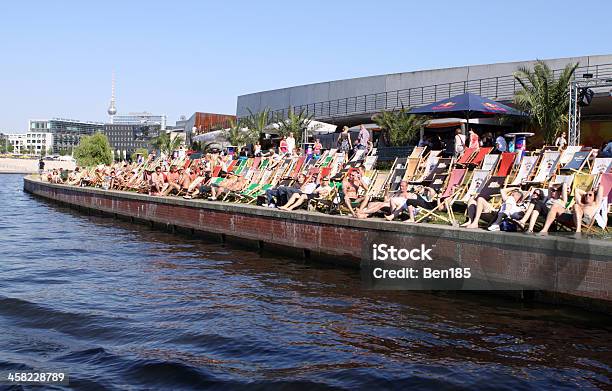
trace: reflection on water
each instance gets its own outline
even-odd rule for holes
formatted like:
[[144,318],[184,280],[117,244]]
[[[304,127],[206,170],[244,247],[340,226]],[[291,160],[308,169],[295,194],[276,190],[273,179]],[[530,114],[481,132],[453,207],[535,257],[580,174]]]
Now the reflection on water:
[[569,308],[526,305],[494,297],[402,292],[362,291],[358,272],[272,257],[191,238],[171,235],[107,218],[85,216],[23,194],[21,176],[4,174],[0,179],[0,236],[3,240],[0,279],[0,370],[25,366],[44,368],[69,368],[72,386],[87,389],[98,387],[181,389],[261,387],[268,388],[328,387],[377,389],[410,387],[444,389],[467,388],[610,388],[610,318]]

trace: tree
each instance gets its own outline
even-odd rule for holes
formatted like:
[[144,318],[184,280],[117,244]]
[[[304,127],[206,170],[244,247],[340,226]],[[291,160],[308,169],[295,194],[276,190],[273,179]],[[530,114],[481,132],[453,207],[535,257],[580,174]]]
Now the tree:
[[406,109],[402,108],[398,110],[384,111],[373,116],[372,120],[382,129],[383,133],[382,137],[392,146],[400,146],[405,145],[412,141],[416,141],[421,128],[424,126],[428,119],[426,116],[408,115]]
[[230,118],[229,124],[229,128],[224,131],[224,135],[230,144],[239,148],[245,145],[249,142],[248,138],[247,133],[242,130],[242,126],[240,122],[236,122],[236,121]]
[[107,136],[99,132],[98,132],[90,136],[85,136],[81,137],[79,144],[74,150],[74,156],[76,159],[78,164],[84,166],[94,166],[100,164],[104,164],[109,165],[113,163],[113,158],[110,145]]
[[162,131],[162,133],[156,138],[152,140],[151,145],[157,149],[162,153],[167,155],[171,155],[173,151],[177,150],[182,144],[182,139],[179,137],[175,137],[173,140],[168,133]]
[[142,155],[145,160],[148,156],[148,150],[145,148],[138,148],[131,154],[131,158],[133,162],[136,162],[137,160],[137,156],[138,154]]
[[253,113],[250,108],[248,108],[249,116],[243,119],[242,120],[242,125],[249,130],[249,139],[252,141],[249,143],[253,143],[258,140],[261,134],[265,132],[265,128],[270,124],[270,109],[266,108],[262,111],[257,113]]
[[290,107],[288,112],[288,116],[286,120],[281,114],[277,115],[276,121],[278,124],[278,134],[282,136],[287,137],[289,133],[293,133],[295,140],[302,140],[302,135],[312,120],[312,115],[307,115],[305,110],[301,110],[298,114],[295,113],[292,107]]
[[538,60],[533,68],[520,67],[513,75],[522,88],[515,93],[514,101],[517,107],[529,114],[529,125],[535,129],[540,129],[546,143],[553,143],[558,133],[567,127],[569,103],[569,84],[579,63],[566,65],[557,79],[549,66],[541,60]]

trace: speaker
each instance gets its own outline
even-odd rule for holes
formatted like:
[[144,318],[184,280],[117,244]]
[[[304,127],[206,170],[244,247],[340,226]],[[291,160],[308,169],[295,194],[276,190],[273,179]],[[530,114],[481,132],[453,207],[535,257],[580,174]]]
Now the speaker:
[[594,93],[591,89],[587,88],[584,88],[579,91],[578,100],[578,105],[582,107],[588,106],[591,104]]

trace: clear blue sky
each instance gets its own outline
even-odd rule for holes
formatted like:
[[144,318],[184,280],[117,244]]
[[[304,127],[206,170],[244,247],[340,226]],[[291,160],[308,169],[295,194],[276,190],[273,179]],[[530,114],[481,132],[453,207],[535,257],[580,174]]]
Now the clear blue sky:
[[24,1],[3,2],[0,18],[0,131],[25,132],[28,119],[58,117],[104,121],[110,97],[111,71],[115,69],[117,76],[117,106],[120,113],[143,110],[167,114],[171,125],[182,114],[189,116],[196,111],[235,113],[237,95],[265,90],[315,82],[403,71],[529,59],[612,53],[610,22],[612,1],[590,1],[584,4],[574,1],[332,1],[162,1]]

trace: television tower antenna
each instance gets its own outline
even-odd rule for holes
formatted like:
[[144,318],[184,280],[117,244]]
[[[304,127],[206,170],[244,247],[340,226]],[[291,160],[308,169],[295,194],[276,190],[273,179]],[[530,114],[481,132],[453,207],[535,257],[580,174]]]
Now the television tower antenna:
[[107,112],[110,117],[110,123],[112,124],[114,121],[114,117],[117,112],[116,106],[115,93],[115,73],[113,69],[112,78],[112,91],[110,104],[108,108]]

